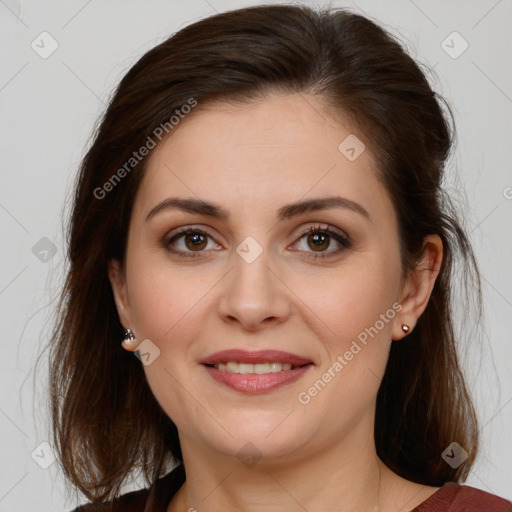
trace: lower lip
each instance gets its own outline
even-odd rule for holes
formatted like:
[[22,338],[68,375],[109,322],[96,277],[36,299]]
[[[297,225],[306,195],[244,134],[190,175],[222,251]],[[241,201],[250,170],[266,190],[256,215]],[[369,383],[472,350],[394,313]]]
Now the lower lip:
[[208,366],[204,366],[212,378],[218,382],[227,386],[234,390],[248,394],[258,394],[268,392],[296,381],[308,371],[312,364],[307,364],[296,369],[264,374],[242,374],[219,370],[213,367]]

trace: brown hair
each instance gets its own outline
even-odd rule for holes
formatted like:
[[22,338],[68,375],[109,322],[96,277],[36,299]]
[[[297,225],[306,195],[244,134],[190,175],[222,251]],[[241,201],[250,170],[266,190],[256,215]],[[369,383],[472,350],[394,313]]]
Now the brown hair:
[[[416,482],[437,486],[451,480],[465,480],[477,453],[478,433],[474,409],[458,362],[453,317],[454,256],[459,252],[468,280],[472,278],[481,312],[480,278],[472,249],[451,203],[441,187],[444,168],[454,139],[453,116],[444,99],[431,90],[424,74],[398,41],[368,18],[342,9],[313,10],[304,6],[256,6],[222,13],[192,24],[146,53],[128,72],[117,87],[79,171],[68,235],[70,267],[63,290],[50,352],[50,379],[52,426],[57,452],[67,478],[91,500],[102,501],[118,495],[125,480],[138,467],[149,484],[164,473],[170,462],[182,460],[176,427],[154,398],[139,360],[121,348],[122,331],[107,274],[107,262],[114,258],[123,262],[132,205],[148,159],[144,159],[102,198],[94,191],[110,180],[152,133],[192,99],[202,105],[215,100],[250,101],[276,92],[313,94],[334,112],[347,118],[379,163],[379,177],[389,193],[397,213],[404,275],[416,265],[424,236],[438,233],[444,244],[444,261],[426,309],[406,341],[392,343],[388,365],[377,396],[375,438],[378,456],[399,475]],[[455,440],[470,453],[466,463],[454,469],[441,458],[442,451]]]

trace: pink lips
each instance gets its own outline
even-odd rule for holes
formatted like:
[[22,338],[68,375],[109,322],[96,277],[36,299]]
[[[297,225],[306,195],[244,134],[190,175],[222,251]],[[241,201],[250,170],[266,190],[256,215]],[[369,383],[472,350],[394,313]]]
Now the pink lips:
[[[234,390],[248,394],[258,394],[268,392],[297,380],[314,365],[311,360],[302,357],[291,353],[274,350],[266,350],[254,352],[233,349],[218,352],[211,355],[201,361],[209,375],[216,381]],[[230,361],[255,364],[260,363],[287,363],[298,367],[273,373],[261,374],[246,374],[234,373],[217,369],[213,365]]]

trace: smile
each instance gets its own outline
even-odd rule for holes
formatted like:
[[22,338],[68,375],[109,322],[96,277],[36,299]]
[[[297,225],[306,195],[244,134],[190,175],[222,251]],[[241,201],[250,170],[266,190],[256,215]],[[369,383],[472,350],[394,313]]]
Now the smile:
[[245,374],[257,374],[259,375],[284,371],[293,370],[301,366],[295,366],[289,363],[281,363],[277,362],[252,364],[248,363],[239,363],[232,361],[225,363],[221,363],[214,365],[215,369],[232,373]]
[[268,393],[274,391],[299,379],[315,365],[312,363],[308,363],[301,366],[293,366],[289,363],[264,363],[254,364],[244,363],[229,362],[209,365],[202,365],[213,380],[224,388],[228,388],[237,392],[250,395],[254,395]]

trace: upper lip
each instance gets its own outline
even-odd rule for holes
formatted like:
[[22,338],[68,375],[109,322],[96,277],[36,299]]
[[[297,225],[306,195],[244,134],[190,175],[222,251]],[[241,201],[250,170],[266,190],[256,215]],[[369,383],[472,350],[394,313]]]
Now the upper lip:
[[246,363],[258,364],[259,363],[279,363],[283,364],[288,363],[294,366],[301,366],[312,362],[311,360],[292,353],[276,350],[249,351],[237,349],[229,349],[214,353],[201,360],[200,363],[212,365],[229,362]]

